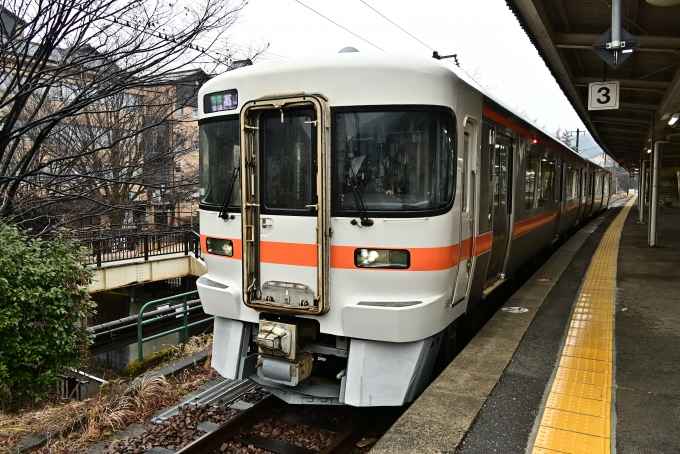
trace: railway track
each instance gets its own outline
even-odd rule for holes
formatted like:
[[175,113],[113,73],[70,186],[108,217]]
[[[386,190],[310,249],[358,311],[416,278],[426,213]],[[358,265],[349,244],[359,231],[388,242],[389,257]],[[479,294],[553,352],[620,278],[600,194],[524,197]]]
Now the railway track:
[[[311,417],[285,410],[289,407],[274,396],[268,396],[250,408],[243,411],[229,420],[223,423],[178,451],[177,454],[207,454],[219,451],[223,448],[228,452],[229,441],[242,445],[260,449],[277,454],[337,454],[349,452],[361,438],[371,417],[372,411],[365,411],[351,424],[344,426],[322,419]],[[263,420],[270,418],[293,426],[305,425],[314,430],[333,434],[332,441],[320,450],[315,450],[269,437],[259,435],[257,430],[250,430],[254,425]]]
[[227,381],[215,385],[174,410],[170,410],[152,419],[145,432],[108,445],[101,454],[128,453],[170,454],[235,453],[261,454],[265,453],[286,454],[349,453],[364,454],[398,417],[399,411],[380,409],[327,406],[310,406],[290,405],[267,393],[250,381],[231,382]]

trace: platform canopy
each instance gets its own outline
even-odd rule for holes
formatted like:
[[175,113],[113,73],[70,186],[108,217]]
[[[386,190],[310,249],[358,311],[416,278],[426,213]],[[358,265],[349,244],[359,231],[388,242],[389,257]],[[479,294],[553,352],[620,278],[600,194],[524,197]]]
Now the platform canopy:
[[[652,146],[652,140],[661,140],[671,133],[679,133],[669,144],[663,146],[662,168],[680,168],[680,120],[672,126],[668,123],[674,114],[680,113],[680,4],[673,6],[656,6],[650,3],[675,3],[675,0],[621,0],[621,26],[640,46],[625,56],[625,60],[615,70],[590,48],[612,27],[612,0],[506,0],[568,99],[598,144],[613,158],[630,171],[635,171],[642,159],[649,159],[646,150]],[[619,80],[619,109],[588,111],[589,83]]]

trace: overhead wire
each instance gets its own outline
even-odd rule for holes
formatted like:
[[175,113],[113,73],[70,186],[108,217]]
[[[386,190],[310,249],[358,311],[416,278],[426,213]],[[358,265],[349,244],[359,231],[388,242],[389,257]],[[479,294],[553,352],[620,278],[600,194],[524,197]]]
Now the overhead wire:
[[307,5],[303,3],[299,0],[295,0],[296,2],[335,25],[349,33],[385,53],[385,50],[381,48],[351,31],[334,21],[315,10]]
[[398,28],[411,37],[429,49],[433,51],[434,51],[434,49],[426,44],[422,41],[413,35],[390,19],[373,7],[363,0],[360,0],[361,2],[378,14]]
[[[363,0],[359,0],[364,4],[379,15],[392,24],[430,50],[435,51],[434,49],[400,26],[365,1]],[[459,68],[471,79],[476,81],[465,69],[461,68],[455,55],[453,56],[456,60],[456,63],[452,62],[446,58],[444,60],[449,63]]]
[[587,159],[591,160],[598,156],[600,154],[607,154],[602,149],[600,146],[593,142],[592,137],[586,134],[584,134],[583,138],[588,140],[588,141],[592,146],[588,148],[582,149],[579,150],[579,154],[584,153],[587,151],[594,150],[600,150],[600,153],[592,154],[591,152],[591,156],[587,157]]
[[[434,52],[434,49],[393,21],[379,11],[364,0],[360,0],[361,2],[376,13],[408,35],[415,40],[421,44]],[[589,148],[579,150],[579,154],[580,153],[596,149],[603,150],[598,145],[593,143],[589,136],[589,141],[593,146]],[[459,66],[448,60],[445,60],[455,66],[457,66],[469,77],[474,80],[476,79],[470,75],[465,69]],[[298,0],[295,1],[310,9],[321,16],[339,26],[339,25],[326,17],[315,11],[311,8],[303,4]],[[591,159],[595,156],[592,156],[588,159]],[[374,45],[370,41],[369,44]],[[348,33],[350,31],[345,29]],[[344,29],[341,25],[340,27]],[[363,40],[360,36],[359,38]]]

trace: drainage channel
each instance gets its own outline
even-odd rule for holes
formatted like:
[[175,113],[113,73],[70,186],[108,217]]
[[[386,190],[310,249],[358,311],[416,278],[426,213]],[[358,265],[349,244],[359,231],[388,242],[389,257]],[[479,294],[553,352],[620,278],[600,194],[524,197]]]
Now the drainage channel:
[[223,378],[218,378],[213,385],[204,391],[190,399],[167,411],[158,415],[151,419],[151,424],[158,425],[172,417],[180,413],[183,408],[189,405],[196,405],[218,407],[226,406],[229,402],[234,401],[229,407],[238,410],[244,410],[250,408],[252,404],[236,399],[240,396],[258,387],[258,385],[250,380],[231,380]]

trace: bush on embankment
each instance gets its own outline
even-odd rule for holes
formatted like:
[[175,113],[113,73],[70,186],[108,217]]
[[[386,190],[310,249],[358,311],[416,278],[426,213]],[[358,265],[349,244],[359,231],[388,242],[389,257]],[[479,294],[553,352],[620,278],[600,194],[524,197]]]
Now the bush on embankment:
[[146,355],[141,361],[138,359],[134,360],[127,364],[122,373],[123,376],[130,377],[135,377],[160,364],[165,360],[173,355],[175,350],[171,347]]
[[94,312],[95,304],[89,295],[88,286],[92,277],[92,271],[85,263],[86,251],[73,240],[61,234],[49,241],[38,239],[30,239],[26,233],[0,222],[0,405],[7,409],[27,399],[41,400],[46,393],[53,392],[61,374],[66,373],[70,368],[79,366],[93,337],[91,330],[87,328],[86,321]]

